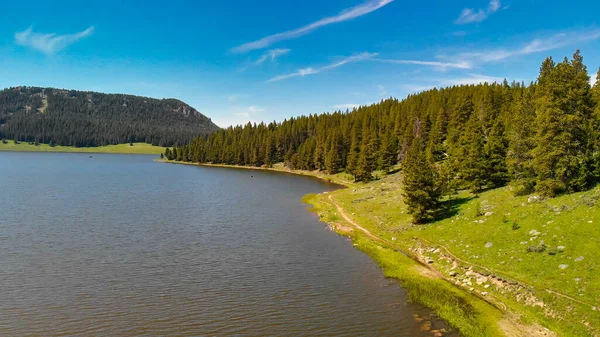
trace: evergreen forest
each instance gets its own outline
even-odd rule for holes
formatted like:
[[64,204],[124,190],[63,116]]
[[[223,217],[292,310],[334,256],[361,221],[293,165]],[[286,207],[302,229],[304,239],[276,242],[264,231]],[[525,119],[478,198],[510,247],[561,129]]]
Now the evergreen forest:
[[433,220],[444,198],[450,198],[457,190],[468,189],[476,193],[510,184],[517,195],[534,194],[547,197],[589,189],[600,181],[600,84],[591,87],[588,71],[578,50],[571,58],[557,62],[549,57],[542,62],[537,81],[528,84],[516,82],[490,83],[437,88],[408,96],[404,101],[391,98],[369,106],[363,106],[350,111],[303,116],[282,121],[231,127],[198,137],[188,144],[166,150],[166,159],[189,162],[236,165],[269,166],[279,162],[294,170],[321,170],[333,174],[344,171],[354,176],[356,181],[373,180],[373,172],[377,170],[386,172],[400,164],[404,174],[404,197],[416,224]]
[[100,93],[37,87],[15,87],[0,91],[0,138],[19,142],[44,143],[52,145],[83,147],[90,147],[137,142],[142,142],[159,146],[181,145],[192,141],[194,137],[208,134],[219,129],[211,120],[188,105],[176,99],[156,99],[129,95]]

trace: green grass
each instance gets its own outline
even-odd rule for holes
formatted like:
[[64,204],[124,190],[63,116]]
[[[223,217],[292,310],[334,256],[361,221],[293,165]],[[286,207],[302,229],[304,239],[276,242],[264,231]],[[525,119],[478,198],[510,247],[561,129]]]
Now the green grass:
[[[538,300],[544,302],[544,307],[526,305],[512,294],[489,286],[473,284],[474,292],[490,292],[512,311],[519,313],[524,321],[539,322],[562,336],[594,336],[600,333],[600,263],[598,252],[600,244],[600,189],[544,200],[529,200],[529,196],[515,197],[509,187],[488,191],[477,196],[463,191],[456,199],[455,213],[446,218],[427,225],[412,225],[402,199],[401,174],[393,174],[376,181],[364,184],[353,184],[349,188],[332,192],[336,200],[353,220],[373,233],[388,240],[395,239],[405,252],[416,246],[415,238],[434,246],[444,247],[455,256],[478,269],[521,283],[529,287]],[[434,257],[436,268],[447,275],[452,267]],[[461,321],[462,313],[449,313],[443,317],[450,322]],[[541,247],[542,240],[546,248],[544,252],[527,252],[528,247]],[[574,299],[575,301],[548,292],[547,290],[558,292]],[[367,251],[376,261],[378,255]],[[564,252],[559,252],[558,246],[564,246]],[[425,303],[434,309],[436,304]],[[388,265],[380,263],[385,270]],[[559,265],[568,265],[564,270]]]
[[[358,231],[343,232],[350,237],[356,247],[374,259],[383,270],[386,277],[398,279],[406,290],[410,299],[431,308],[435,313],[461,332],[465,336],[503,336],[496,323],[503,317],[501,311],[476,297],[462,291],[445,281],[439,278],[428,276],[423,273],[424,268],[412,259],[395,250],[391,247],[386,247],[370,239]],[[343,222],[342,218],[337,214],[336,209],[323,195],[309,195],[302,199],[313,206],[312,210],[318,214],[323,221],[333,224]]]
[[164,153],[165,148],[144,143],[136,143],[132,146],[129,144],[124,144],[95,147],[75,147],[57,146],[51,147],[47,144],[33,145],[23,142],[16,144],[12,141],[8,141],[7,144],[0,142],[0,151],[36,152],[70,152],[93,153],[109,153],[132,154],[157,154]]

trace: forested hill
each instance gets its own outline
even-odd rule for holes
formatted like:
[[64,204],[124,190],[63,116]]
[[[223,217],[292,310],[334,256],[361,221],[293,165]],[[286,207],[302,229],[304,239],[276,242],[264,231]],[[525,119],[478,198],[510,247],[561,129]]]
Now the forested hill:
[[182,145],[189,142],[195,137],[209,134],[219,129],[210,119],[183,102],[175,99],[156,99],[129,95],[100,93],[37,87],[15,87],[0,91],[0,138],[31,142],[36,142],[68,146],[86,147],[135,142],[144,142],[155,145],[164,146]]
[[475,192],[508,184],[513,184],[515,193],[522,194],[534,193],[549,196],[588,189],[600,180],[600,83],[590,87],[588,72],[578,51],[571,60],[565,59],[558,63],[548,57],[542,64],[538,80],[528,85],[521,83],[482,84],[435,89],[410,96],[403,100],[390,99],[348,112],[338,112],[293,118],[277,123],[239,126],[221,130],[209,136],[199,137],[189,144],[166,152],[167,158],[184,161],[261,166],[281,162],[293,169],[326,170],[332,173],[345,171],[355,176],[358,181],[372,179],[373,170],[386,170],[399,163],[403,165],[405,200],[417,223],[433,218],[443,196],[450,196],[458,189],[468,188]]

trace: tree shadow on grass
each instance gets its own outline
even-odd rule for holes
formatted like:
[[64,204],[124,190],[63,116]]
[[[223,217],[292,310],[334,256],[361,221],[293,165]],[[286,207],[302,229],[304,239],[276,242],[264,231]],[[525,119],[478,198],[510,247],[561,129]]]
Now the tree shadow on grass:
[[434,215],[433,221],[437,221],[452,217],[458,214],[461,206],[478,197],[479,196],[468,196],[470,197],[465,197],[447,200],[441,202],[440,208]]

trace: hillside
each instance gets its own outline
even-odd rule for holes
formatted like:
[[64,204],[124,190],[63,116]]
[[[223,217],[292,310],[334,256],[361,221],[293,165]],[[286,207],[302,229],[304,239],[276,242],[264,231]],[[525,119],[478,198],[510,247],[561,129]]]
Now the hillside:
[[210,119],[185,103],[175,99],[156,99],[129,95],[100,93],[37,87],[15,87],[0,91],[0,138],[29,142],[36,142],[64,146],[91,147],[136,142],[143,142],[158,146],[170,146],[187,143],[199,135],[206,135],[219,129]]

